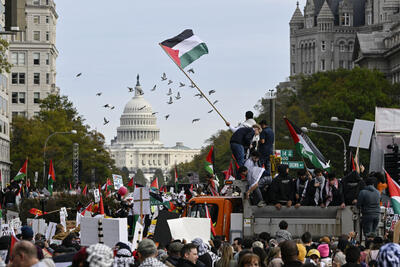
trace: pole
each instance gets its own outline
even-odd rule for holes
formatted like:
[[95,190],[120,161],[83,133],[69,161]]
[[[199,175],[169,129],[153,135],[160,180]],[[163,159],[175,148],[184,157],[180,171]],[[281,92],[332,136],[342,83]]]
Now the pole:
[[273,113],[272,120],[273,118],[272,129],[274,134],[273,147],[273,152],[275,149],[275,138],[276,122],[275,117],[276,113],[275,115],[276,109],[276,99],[277,98],[273,99]]
[[190,77],[181,67],[177,64],[165,50],[162,46],[163,45],[159,44],[160,46],[163,50],[170,58],[176,65],[184,74],[190,81],[193,85],[207,101],[218,114],[224,121],[225,123],[229,123],[228,122],[219,111],[215,106],[202,91]]

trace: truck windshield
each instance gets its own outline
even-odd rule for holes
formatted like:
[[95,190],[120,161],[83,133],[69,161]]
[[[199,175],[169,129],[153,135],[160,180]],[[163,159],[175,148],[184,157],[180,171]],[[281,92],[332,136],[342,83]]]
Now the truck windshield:
[[[206,215],[205,204],[194,204],[190,209],[190,214],[189,212],[188,217],[202,218],[206,218],[207,217]],[[215,204],[207,204],[208,209],[210,213],[211,218],[213,223],[216,223],[218,218],[218,206]]]

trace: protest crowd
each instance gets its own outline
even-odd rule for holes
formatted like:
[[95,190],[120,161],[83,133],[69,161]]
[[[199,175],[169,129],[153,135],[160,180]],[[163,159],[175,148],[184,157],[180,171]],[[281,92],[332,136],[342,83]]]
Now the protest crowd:
[[[122,186],[117,190],[108,189],[113,184],[108,181],[103,187],[92,191],[95,201],[86,205],[80,204],[73,208],[76,213],[76,221],[66,222],[66,210],[60,209],[60,223],[54,223],[52,230],[40,229],[44,221],[40,222],[39,218],[45,218],[46,213],[37,209],[32,209],[31,213],[37,217],[28,221],[24,226],[7,221],[7,229],[2,224],[0,242],[0,266],[31,267],[55,266],[124,267],[131,266],[148,267],[153,266],[186,267],[190,266],[207,267],[294,267],[298,266],[343,267],[370,266],[391,267],[400,266],[400,245],[393,242],[392,232],[386,231],[382,237],[377,230],[381,212],[381,206],[387,205],[387,177],[381,173],[364,174],[364,167],[355,161],[353,170],[340,179],[334,172],[327,173],[322,168],[299,170],[296,177],[289,176],[289,167],[284,164],[278,166],[276,175],[272,175],[270,160],[273,150],[274,133],[264,120],[256,124],[252,112],[246,112],[246,121],[235,128],[226,123],[233,133],[230,142],[235,167],[226,174],[226,180],[241,180],[247,183],[247,190],[243,192],[233,186],[219,185],[217,177],[212,173],[207,174],[205,185],[193,185],[168,190],[166,186],[159,188],[158,184],[150,188],[134,185],[134,193],[129,193],[126,187]],[[263,232],[250,237],[239,237],[229,240],[224,236],[213,235],[207,240],[198,237],[190,240],[172,238],[166,243],[155,241],[155,227],[154,220],[164,211],[181,215],[189,199],[203,196],[242,196],[260,209],[266,205],[275,205],[276,212],[285,207],[315,206],[316,209],[336,206],[339,210],[349,206],[356,206],[361,210],[362,234],[366,238],[361,243],[357,232],[352,232],[338,236],[313,236],[313,233],[305,232],[300,236],[293,236],[286,221],[280,221],[279,230],[273,233]],[[17,209],[21,198],[32,199],[39,198],[49,193],[47,190],[39,190],[25,184],[23,180],[13,181],[1,194],[1,206],[7,209]],[[108,235],[101,233],[107,219],[112,217],[112,222],[119,228],[122,224],[129,237],[111,244]],[[99,233],[90,245],[86,239],[85,234],[93,229]],[[114,200],[117,208],[111,208],[103,204],[103,196]],[[88,194],[87,188],[79,189],[73,194]],[[140,192],[140,203],[135,202]],[[144,199],[151,200],[144,204]]]

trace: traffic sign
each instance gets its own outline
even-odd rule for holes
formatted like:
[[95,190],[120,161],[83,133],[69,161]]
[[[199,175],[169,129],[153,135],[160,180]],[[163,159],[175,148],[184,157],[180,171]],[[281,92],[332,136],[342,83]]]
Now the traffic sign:
[[282,165],[283,164],[289,165],[289,169],[304,169],[304,162],[302,161],[282,161]]
[[285,157],[293,157],[293,150],[281,150],[280,153],[282,158]]

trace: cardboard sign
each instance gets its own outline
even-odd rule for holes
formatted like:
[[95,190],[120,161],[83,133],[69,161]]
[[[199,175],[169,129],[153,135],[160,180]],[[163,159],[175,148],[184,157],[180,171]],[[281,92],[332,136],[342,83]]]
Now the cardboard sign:
[[95,203],[99,203],[100,201],[100,196],[99,189],[95,189],[93,192],[94,196],[94,199]]
[[123,180],[121,175],[118,175],[114,174],[112,175],[113,179],[114,185],[115,190],[119,190],[120,187],[123,186]]
[[134,206],[133,210],[135,215],[146,215],[151,213],[150,208],[150,199],[149,188],[145,187],[139,187],[141,188],[136,188],[134,192]]
[[375,123],[373,121],[369,121],[356,119],[354,123],[350,140],[349,145],[351,147],[357,147],[365,149],[369,149],[371,138],[373,131]]
[[210,222],[210,218],[198,218],[184,217],[182,218],[166,220],[170,229],[172,238],[175,239],[180,239],[180,240],[184,239],[189,242],[196,238],[201,238],[206,243],[210,238],[211,233]]
[[7,223],[10,223],[11,221],[12,220],[19,217],[19,213],[14,211],[8,210],[7,209],[6,215],[6,219]]
[[12,234],[11,228],[10,228],[9,224],[2,224],[1,227],[1,236],[8,236]]
[[46,240],[51,240],[54,235],[55,235],[57,223],[51,222],[50,222],[46,230],[45,236]]
[[143,225],[138,221],[137,221],[135,226],[134,239],[133,237],[132,247],[132,251],[136,249],[140,241],[142,241],[143,237],[143,233],[144,229]]
[[68,215],[67,211],[65,207],[62,207],[60,210],[60,224],[64,227],[64,231],[67,231],[66,219],[68,216]]
[[44,219],[27,219],[27,225],[31,227],[35,235],[38,233],[45,235],[46,234],[47,226],[47,225]]
[[19,218],[20,217],[13,219],[9,224],[11,229],[14,230],[15,234],[19,234],[21,233],[20,229],[21,229],[22,224]]

